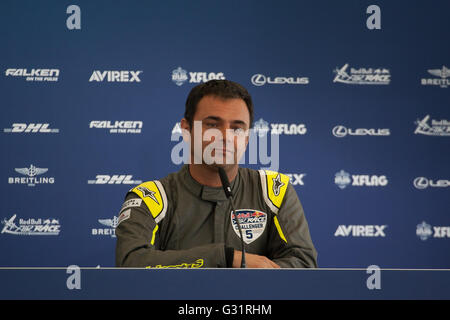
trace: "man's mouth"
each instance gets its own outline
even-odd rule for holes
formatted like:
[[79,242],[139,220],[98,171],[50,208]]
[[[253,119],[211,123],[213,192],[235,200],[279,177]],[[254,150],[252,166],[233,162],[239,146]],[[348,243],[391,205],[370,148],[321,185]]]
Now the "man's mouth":
[[234,152],[233,150],[223,149],[215,149],[216,152],[219,152],[225,154],[233,154]]

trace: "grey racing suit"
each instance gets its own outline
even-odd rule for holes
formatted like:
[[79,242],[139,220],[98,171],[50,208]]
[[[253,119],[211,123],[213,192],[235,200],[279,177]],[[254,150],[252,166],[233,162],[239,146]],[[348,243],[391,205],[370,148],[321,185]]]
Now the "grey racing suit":
[[207,267],[214,268],[231,267],[234,250],[241,250],[241,243],[235,216],[240,220],[246,252],[266,256],[282,267],[293,268],[317,268],[317,253],[313,245],[302,206],[293,187],[289,182],[289,177],[277,172],[239,168],[237,176],[231,183],[236,214],[232,212],[231,205],[222,188],[203,186],[193,179],[190,174],[188,165],[184,165],[179,172],[169,174],[164,179],[145,182],[129,191],[119,214],[119,220],[116,229],[117,242],[116,247],[116,267],[177,268],[194,268]]

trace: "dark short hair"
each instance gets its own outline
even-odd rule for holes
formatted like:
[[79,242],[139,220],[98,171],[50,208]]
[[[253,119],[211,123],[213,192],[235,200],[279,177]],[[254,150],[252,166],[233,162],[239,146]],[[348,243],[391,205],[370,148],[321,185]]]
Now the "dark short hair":
[[225,99],[231,99],[236,98],[244,100],[247,106],[250,116],[250,127],[253,126],[254,115],[252,98],[246,89],[241,85],[235,82],[227,80],[211,80],[196,86],[190,91],[186,101],[186,107],[184,117],[188,122],[192,129],[193,120],[197,107],[199,101],[206,96],[216,96]]

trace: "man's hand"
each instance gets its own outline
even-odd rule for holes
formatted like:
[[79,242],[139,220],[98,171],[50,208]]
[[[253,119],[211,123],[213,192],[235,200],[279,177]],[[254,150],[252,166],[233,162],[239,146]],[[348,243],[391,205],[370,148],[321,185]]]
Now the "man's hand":
[[[280,268],[280,266],[266,257],[264,256],[253,254],[246,253],[245,255],[246,263],[247,268]],[[234,254],[233,263],[232,267],[235,268],[240,268],[241,262],[242,252],[235,249]]]

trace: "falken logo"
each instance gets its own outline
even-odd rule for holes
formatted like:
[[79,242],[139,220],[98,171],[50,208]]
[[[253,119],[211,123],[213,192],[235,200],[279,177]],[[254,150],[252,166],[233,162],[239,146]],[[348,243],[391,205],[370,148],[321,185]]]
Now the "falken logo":
[[59,133],[59,129],[53,128],[49,128],[49,123],[28,123],[30,124],[22,123],[13,123],[11,128],[4,128],[4,133]]
[[58,69],[31,69],[29,72],[28,69],[18,68],[19,69],[14,68],[10,68],[5,71],[6,77],[24,77],[26,81],[47,82],[54,82],[58,81],[60,70]]
[[417,225],[416,230],[416,235],[423,241],[425,241],[431,237],[436,238],[450,238],[450,226],[432,226],[423,221],[423,222]]
[[309,78],[307,77],[283,77],[279,76],[275,77],[269,77],[262,74],[256,74],[251,77],[251,81],[253,85],[258,86],[262,86],[266,84],[281,85],[285,84],[292,85],[304,85],[309,84]]
[[108,227],[106,228],[93,228],[90,233],[94,236],[109,236],[113,238],[117,237],[116,236],[115,233],[115,228],[117,227],[119,220],[115,215],[112,219],[98,219],[98,222],[102,225]]
[[36,219],[32,218],[26,219],[19,219],[19,222],[15,221],[17,216],[15,213],[11,218],[2,220],[2,223],[4,226],[1,232],[6,234],[31,236],[40,235],[51,235],[55,236],[59,235],[61,226],[58,219],[49,219],[51,218],[43,219],[40,218]]
[[384,231],[387,225],[339,225],[334,235],[336,237],[340,236],[345,237],[386,237],[385,231]]
[[418,177],[414,179],[413,183],[414,187],[420,190],[421,190],[425,189],[429,187],[436,188],[443,188],[450,187],[450,180],[442,179],[436,181],[436,180],[429,179],[425,177]]
[[114,122],[103,120],[95,120],[90,122],[89,128],[93,129],[109,129],[109,133],[121,133],[125,134],[129,133],[136,134],[140,134],[143,126],[143,121],[114,121]]
[[387,85],[390,83],[391,79],[390,71],[385,68],[361,68],[357,69],[353,68],[348,69],[349,64],[347,62],[341,69],[337,68],[333,71],[337,74],[332,82],[337,82],[346,84],[367,85]]
[[[172,71],[172,81],[178,86],[183,85],[189,78],[189,83],[196,83],[196,84],[213,80],[224,80],[225,77],[223,72],[188,72],[182,68],[178,67]],[[188,78],[188,73],[190,74]]]
[[349,136],[389,136],[390,134],[390,130],[386,128],[384,129],[367,129],[363,128],[353,129],[340,125],[336,125],[332,130],[332,132],[335,137],[342,138],[348,135]]
[[94,180],[88,180],[88,184],[121,184],[130,185],[141,184],[143,180],[132,180],[133,176],[131,175],[96,175],[96,179]]
[[353,186],[361,187],[365,186],[372,187],[385,187],[388,183],[388,178],[384,175],[379,176],[375,175],[351,175],[343,170],[341,170],[335,174],[334,182],[341,190],[344,189],[351,184]]
[[417,126],[414,132],[416,134],[421,134],[431,136],[450,136],[450,121],[446,120],[431,120],[431,123],[429,123],[430,115],[427,115],[421,120],[418,119],[415,123]]
[[92,81],[101,82],[105,81],[108,82],[141,82],[140,78],[140,75],[143,71],[102,71],[94,70],[89,80],[89,82],[94,82]]
[[450,79],[446,78],[450,77],[450,69],[443,65],[441,69],[430,69],[426,71],[432,75],[441,78],[422,78],[421,81],[421,85],[426,85],[439,86],[442,88],[447,88],[450,84]]
[[270,134],[283,135],[281,134],[288,135],[304,135],[308,132],[305,124],[297,124],[275,123],[271,123],[269,128],[268,122],[261,118],[255,122],[252,130],[261,137],[265,136],[270,130]]
[[55,180],[54,177],[36,177],[43,174],[47,172],[49,168],[40,168],[35,166],[31,163],[30,167],[20,168],[15,168],[16,172],[28,177],[8,177],[8,184],[26,184],[30,187],[33,187],[39,184],[54,184]]

